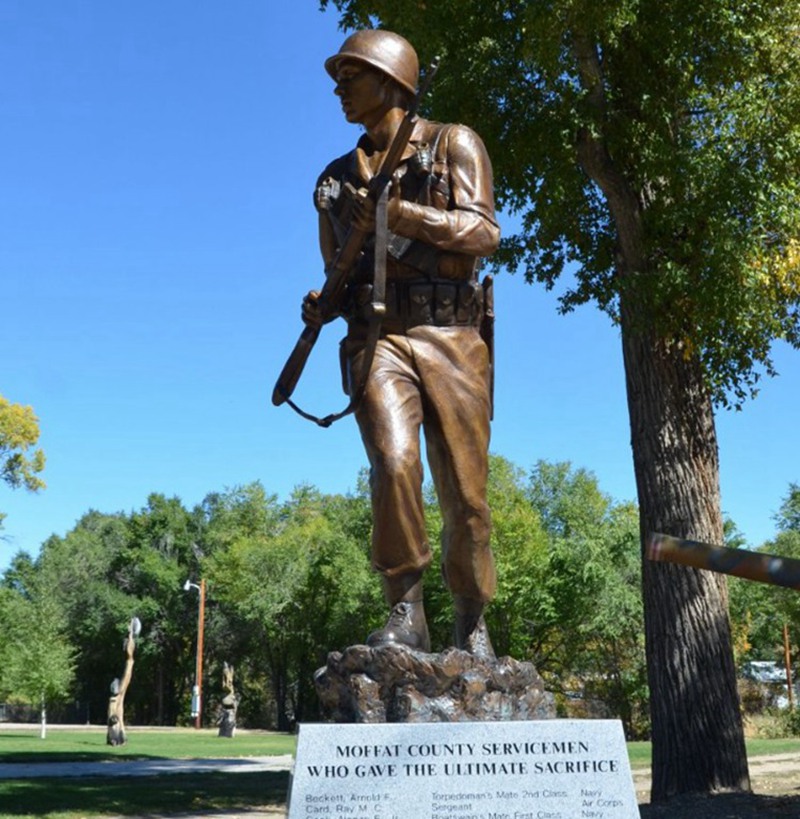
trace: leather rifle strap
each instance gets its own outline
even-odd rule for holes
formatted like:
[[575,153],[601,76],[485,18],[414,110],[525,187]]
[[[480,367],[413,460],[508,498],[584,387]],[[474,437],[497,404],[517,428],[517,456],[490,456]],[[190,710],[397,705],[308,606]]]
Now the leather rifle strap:
[[288,397],[285,402],[298,414],[322,427],[326,428],[342,418],[354,412],[362,399],[380,336],[382,321],[386,311],[385,299],[386,289],[386,270],[388,250],[388,201],[390,181],[382,186],[376,207],[376,216],[372,299],[369,311],[367,333],[356,380],[351,379],[350,392],[350,401],[343,411],[320,418],[303,410]]
[[353,410],[357,408],[363,396],[380,336],[382,321],[386,311],[385,299],[386,295],[386,274],[389,236],[388,225],[388,199],[390,186],[390,182],[383,186],[377,202],[376,211],[373,284],[372,289],[372,299],[369,312],[367,334],[358,369],[358,378],[351,390],[351,402]]

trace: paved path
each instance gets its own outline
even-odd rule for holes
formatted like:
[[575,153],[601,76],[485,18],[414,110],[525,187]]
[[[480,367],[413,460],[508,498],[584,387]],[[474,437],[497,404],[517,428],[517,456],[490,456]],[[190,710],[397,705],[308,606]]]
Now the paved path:
[[115,776],[148,776],[168,774],[217,772],[238,773],[291,770],[294,758],[290,755],[278,756],[224,758],[212,759],[152,759],[88,762],[8,763],[0,763],[0,778],[18,779],[48,777]]

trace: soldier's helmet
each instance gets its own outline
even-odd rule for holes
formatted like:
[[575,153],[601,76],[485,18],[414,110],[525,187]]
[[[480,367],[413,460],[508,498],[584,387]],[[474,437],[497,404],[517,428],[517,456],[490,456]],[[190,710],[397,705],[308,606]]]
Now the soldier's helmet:
[[337,53],[326,60],[325,69],[332,78],[336,79],[339,63],[344,60],[354,60],[368,64],[386,74],[414,95],[416,91],[419,75],[419,64],[416,52],[410,43],[403,37],[395,33],[378,29],[368,29],[355,32],[347,38]]

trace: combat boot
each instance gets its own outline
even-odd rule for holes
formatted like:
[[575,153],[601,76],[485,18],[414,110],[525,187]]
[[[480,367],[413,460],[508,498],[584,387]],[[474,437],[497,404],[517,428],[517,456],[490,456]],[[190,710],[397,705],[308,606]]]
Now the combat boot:
[[383,628],[370,634],[367,639],[367,645],[374,647],[387,644],[402,645],[424,652],[430,652],[430,639],[424,609],[422,579],[420,573],[392,578],[384,578],[384,589],[387,601],[392,608],[386,624]]
[[488,632],[483,615],[485,605],[481,601],[455,594],[454,598],[455,616],[455,639],[456,647],[487,661],[494,661],[496,657]]

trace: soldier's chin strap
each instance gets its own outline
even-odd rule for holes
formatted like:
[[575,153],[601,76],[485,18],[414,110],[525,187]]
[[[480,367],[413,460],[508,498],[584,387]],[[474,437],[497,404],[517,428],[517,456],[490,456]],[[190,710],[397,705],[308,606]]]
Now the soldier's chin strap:
[[288,396],[284,395],[286,403],[304,419],[311,421],[324,428],[354,412],[362,400],[380,336],[382,320],[386,312],[385,298],[386,290],[386,270],[388,250],[388,200],[390,185],[390,180],[381,179],[380,193],[376,203],[375,224],[374,269],[372,299],[365,313],[368,326],[363,350],[361,354],[357,380],[353,379],[350,371],[349,386],[350,401],[342,411],[322,417],[316,416],[303,410]]

